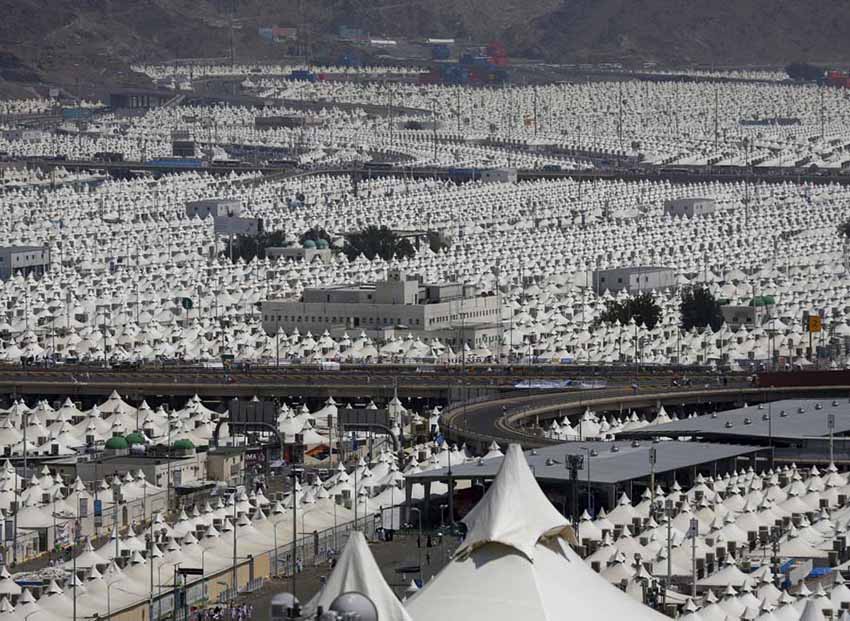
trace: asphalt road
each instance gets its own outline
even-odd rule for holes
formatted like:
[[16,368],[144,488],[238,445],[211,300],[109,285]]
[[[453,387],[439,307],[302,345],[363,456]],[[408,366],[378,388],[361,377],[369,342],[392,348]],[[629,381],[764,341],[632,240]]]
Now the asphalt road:
[[[517,383],[532,379],[571,379],[606,380],[612,383],[630,383],[635,376],[633,368],[623,367],[598,368],[586,367],[553,367],[549,366],[521,367],[476,366],[472,367],[414,367],[397,365],[374,365],[366,367],[344,367],[340,370],[322,370],[314,366],[253,367],[247,370],[235,368],[231,370],[194,367],[166,366],[152,366],[140,368],[108,368],[100,366],[63,366],[53,367],[24,367],[0,366],[0,385],[31,384],[40,383],[52,386],[90,384],[139,385],[202,385],[231,386],[235,388],[305,386],[352,386],[397,387],[414,390],[418,387],[435,387],[460,386],[498,388],[513,388]],[[637,376],[642,381],[657,378],[667,381],[673,373],[669,368],[650,371],[643,371]]]
[[[385,579],[396,595],[402,598],[411,580],[420,576],[416,573],[399,573],[396,569],[402,566],[409,567],[418,565],[421,552],[423,576],[425,583],[444,566],[451,554],[452,546],[448,537],[443,539],[443,545],[439,547],[435,539],[433,548],[417,548],[417,537],[415,532],[409,534],[397,533],[393,542],[382,542],[378,541],[370,543],[370,549]],[[282,577],[268,581],[262,589],[240,597],[237,604],[249,603],[254,606],[253,621],[270,621],[270,603],[273,596],[283,592],[292,592],[291,577]],[[308,602],[321,588],[323,579],[331,573],[330,565],[324,564],[318,567],[308,566],[296,577],[295,591],[302,604]],[[426,556],[430,558],[430,563],[426,563]]]
[[[501,442],[519,442],[530,447],[533,443],[529,434],[521,431],[507,422],[506,417],[520,410],[558,404],[579,405],[584,401],[614,397],[629,396],[633,394],[632,384],[637,384],[639,394],[660,393],[675,391],[699,390],[703,387],[718,388],[733,388],[750,385],[738,377],[733,377],[727,386],[716,385],[717,376],[705,375],[693,376],[690,387],[673,387],[669,377],[643,375],[611,382],[608,388],[592,390],[558,391],[535,391],[517,390],[510,395],[496,401],[492,400],[455,407],[445,413],[443,420],[444,432],[448,431],[453,439],[455,435],[485,443],[495,440]],[[541,440],[538,445],[547,443]]]

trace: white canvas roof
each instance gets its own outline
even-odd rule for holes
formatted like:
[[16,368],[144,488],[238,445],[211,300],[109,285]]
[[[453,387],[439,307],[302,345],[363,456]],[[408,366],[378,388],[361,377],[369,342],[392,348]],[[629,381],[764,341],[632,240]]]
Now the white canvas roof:
[[319,606],[327,609],[336,597],[344,592],[357,591],[368,596],[374,603],[378,612],[378,618],[382,621],[412,621],[411,617],[385,581],[377,564],[369,549],[365,539],[360,531],[354,530],[351,534],[324,588],[308,602],[305,608],[313,611]]
[[[455,554],[467,553],[487,543],[496,542],[515,549],[533,561],[535,545],[542,536],[561,532],[568,527],[568,522],[551,504],[540,489],[527,463],[519,445],[511,444],[495,480],[482,499],[463,520],[469,529],[467,535]],[[522,511],[516,511],[517,507],[522,507]]]
[[568,545],[563,535],[572,536],[565,520],[551,505],[538,486],[518,445],[510,445],[502,468],[485,496],[465,520],[469,528],[467,539],[446,567],[422,589],[408,600],[407,607],[414,619],[438,619],[442,621],[495,621],[520,619],[527,621],[562,619],[567,615],[585,621],[620,619],[662,621],[665,617],[629,597],[594,572]]

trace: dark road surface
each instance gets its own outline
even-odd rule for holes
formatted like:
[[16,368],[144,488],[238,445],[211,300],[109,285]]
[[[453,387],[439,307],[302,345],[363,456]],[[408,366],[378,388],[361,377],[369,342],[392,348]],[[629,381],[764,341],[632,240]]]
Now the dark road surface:
[[[437,546],[430,548],[430,563],[425,562],[428,549],[423,546],[420,550],[417,546],[417,534],[403,535],[397,533],[393,542],[370,542],[370,549],[388,584],[401,599],[412,579],[420,577],[418,573],[406,574],[397,573],[396,569],[401,566],[416,566],[421,551],[424,582],[426,582],[442,568],[451,553],[451,546],[448,537],[444,538],[442,547]],[[253,621],[270,621],[270,603],[273,596],[279,593],[292,591],[291,577],[281,577],[270,581],[261,589],[239,598],[238,603],[251,603],[254,607]],[[296,577],[296,594],[303,605],[321,588],[321,579],[329,575],[332,570],[328,564],[317,567],[308,566]]]

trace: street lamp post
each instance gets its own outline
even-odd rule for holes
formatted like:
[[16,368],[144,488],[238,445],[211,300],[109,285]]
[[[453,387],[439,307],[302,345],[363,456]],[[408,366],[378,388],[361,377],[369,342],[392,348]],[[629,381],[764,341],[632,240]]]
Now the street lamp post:
[[423,579],[423,574],[421,558],[421,549],[423,533],[422,526],[422,516],[421,511],[419,507],[410,507],[410,511],[414,511],[417,513],[419,530],[419,541],[417,546],[418,558],[418,562],[420,578],[420,583]]
[[[111,621],[111,590],[113,586],[117,585],[120,581],[116,580],[107,584],[107,590],[106,588],[107,596],[107,621]],[[117,590],[128,594],[136,595],[118,587]]]
[[[297,558],[297,494],[298,476],[303,470],[299,468],[292,468],[291,474],[292,478],[292,499],[293,521],[292,559],[292,566],[291,589],[293,597],[297,597],[296,590]],[[355,490],[355,508],[356,506],[356,488]],[[299,608],[296,603],[295,608]]]
[[273,532],[274,538],[274,544],[275,548],[274,555],[274,569],[272,575],[276,577],[278,570],[279,566],[278,555],[277,532],[277,528],[285,523],[283,520],[282,520],[274,524]]

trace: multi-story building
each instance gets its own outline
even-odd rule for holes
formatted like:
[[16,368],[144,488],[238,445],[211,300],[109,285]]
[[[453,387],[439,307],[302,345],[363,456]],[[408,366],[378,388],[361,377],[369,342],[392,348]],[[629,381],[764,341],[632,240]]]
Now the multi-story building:
[[197,216],[202,219],[212,215],[214,218],[219,217],[236,217],[240,216],[242,209],[242,202],[238,199],[215,198],[186,202],[186,213],[190,218]]
[[301,300],[269,300],[262,303],[263,325],[267,333],[274,334],[280,329],[289,332],[297,328],[302,332],[310,331],[317,335],[327,331],[334,336],[350,331],[358,335],[361,331],[374,338],[385,339],[395,335],[435,338],[456,347],[465,343],[471,348],[486,346],[491,348],[498,343],[501,327],[499,295],[475,296],[464,285],[457,283],[425,284],[418,275],[410,275],[401,270],[389,270],[387,279],[376,283],[305,289]]
[[665,201],[665,215],[676,216],[691,218],[710,214],[715,212],[716,208],[716,201],[711,198],[684,198]]
[[652,266],[643,267],[628,267],[598,270],[593,271],[593,288],[596,293],[600,294],[607,290],[614,292],[624,290],[631,294],[676,287],[676,277],[675,272],[672,268]]
[[32,274],[39,277],[48,271],[50,263],[50,249],[45,246],[10,246],[8,247],[0,247],[0,280],[7,280],[11,277],[18,274],[25,276]]
[[318,260],[324,263],[330,263],[332,259],[332,251],[326,246],[321,248],[315,244],[311,246],[307,243],[303,246],[277,247],[269,247],[265,249],[265,254],[268,259],[273,260],[296,261],[300,262],[311,263]]

